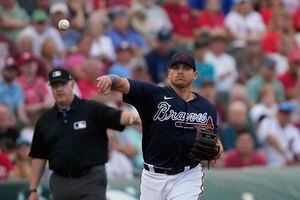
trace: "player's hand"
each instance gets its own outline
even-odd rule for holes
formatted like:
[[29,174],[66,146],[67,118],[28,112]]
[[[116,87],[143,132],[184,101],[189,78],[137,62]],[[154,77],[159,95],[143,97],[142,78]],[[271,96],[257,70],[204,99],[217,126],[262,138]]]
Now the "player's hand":
[[97,86],[98,92],[103,94],[105,95],[109,94],[111,90],[112,82],[111,78],[107,75],[103,76],[101,76],[96,79],[97,81]]
[[29,195],[28,200],[39,200],[39,197],[37,192],[33,192]]

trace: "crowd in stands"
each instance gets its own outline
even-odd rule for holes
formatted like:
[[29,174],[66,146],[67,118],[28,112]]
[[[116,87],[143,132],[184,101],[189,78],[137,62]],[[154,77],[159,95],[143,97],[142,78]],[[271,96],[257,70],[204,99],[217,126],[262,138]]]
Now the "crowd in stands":
[[[282,167],[299,165],[300,159],[300,0],[294,0],[25,0],[0,0],[0,166],[0,179],[28,179],[30,172],[30,159],[28,155],[35,124],[41,113],[52,107],[54,102],[47,80],[47,73],[54,68],[67,68],[76,82],[74,93],[81,98],[96,100],[121,109],[136,111],[133,107],[123,103],[121,93],[112,93],[105,96],[96,91],[96,78],[101,75],[113,73],[124,77],[163,85],[167,83],[167,64],[171,56],[178,51],[187,51],[195,57],[199,76],[194,82],[194,91],[205,97],[218,108],[219,134],[225,150],[224,156],[213,167],[224,168],[233,168],[257,166],[270,167]],[[142,168],[141,127],[128,127],[121,134],[108,129],[110,159],[107,165],[108,179],[130,179]],[[71,25],[69,29],[63,30],[57,26],[60,19],[68,19]]]

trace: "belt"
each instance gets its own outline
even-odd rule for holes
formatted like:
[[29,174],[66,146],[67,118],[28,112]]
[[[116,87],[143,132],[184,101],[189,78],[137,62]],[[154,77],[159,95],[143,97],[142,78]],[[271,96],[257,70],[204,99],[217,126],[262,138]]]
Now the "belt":
[[88,167],[84,168],[74,168],[67,170],[54,170],[55,173],[60,176],[71,178],[78,178],[83,176],[89,173],[90,171],[93,167]]
[[174,175],[182,172],[187,168],[185,167],[189,167],[189,169],[191,169],[199,165],[197,164],[193,164],[189,166],[178,168],[165,168],[161,167],[151,166],[145,163],[143,165],[145,170],[150,171],[151,171],[150,168],[153,168],[153,171],[156,173],[166,174],[169,175]]

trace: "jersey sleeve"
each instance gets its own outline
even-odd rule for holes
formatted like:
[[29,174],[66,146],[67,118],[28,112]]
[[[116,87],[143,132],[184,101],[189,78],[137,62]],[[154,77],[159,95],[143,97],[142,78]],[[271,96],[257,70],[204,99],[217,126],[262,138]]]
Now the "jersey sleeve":
[[44,139],[39,123],[40,122],[38,122],[35,128],[33,137],[30,151],[29,156],[33,158],[46,159],[48,159],[48,156]]
[[130,85],[130,89],[128,94],[124,94],[123,97],[123,101],[132,105],[137,108],[138,111],[140,111],[148,108],[146,107],[151,104],[152,101],[153,103],[153,96],[159,87],[152,84],[128,79]]
[[99,125],[104,127],[109,128],[120,131],[123,131],[125,127],[125,126],[120,124],[121,115],[122,111],[119,110],[108,106],[104,104],[98,103],[95,102],[93,109],[95,109],[96,120]]

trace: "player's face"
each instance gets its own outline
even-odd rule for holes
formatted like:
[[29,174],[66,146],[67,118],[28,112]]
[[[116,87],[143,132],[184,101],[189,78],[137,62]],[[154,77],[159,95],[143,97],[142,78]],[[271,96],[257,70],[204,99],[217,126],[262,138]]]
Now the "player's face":
[[180,63],[176,63],[168,69],[168,77],[172,85],[179,88],[184,88],[189,87],[192,85],[192,81],[197,77],[197,72],[195,71],[188,65]]
[[52,93],[55,100],[58,105],[65,106],[70,106],[72,102],[74,96],[73,92],[74,82],[72,81],[68,81],[67,83],[59,82],[53,83],[51,86]]

